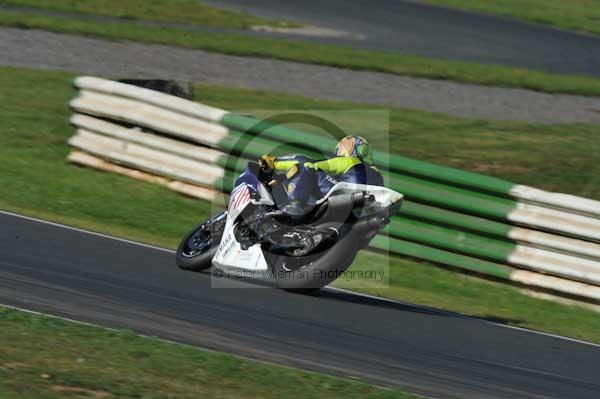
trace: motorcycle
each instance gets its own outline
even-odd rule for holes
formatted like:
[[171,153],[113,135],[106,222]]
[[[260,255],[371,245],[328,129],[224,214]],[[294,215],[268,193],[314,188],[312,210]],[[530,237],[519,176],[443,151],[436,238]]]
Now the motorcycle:
[[275,280],[277,286],[286,290],[305,293],[318,290],[342,275],[352,263],[358,251],[367,246],[380,229],[389,223],[390,218],[401,206],[403,195],[393,190],[379,186],[337,182],[324,197],[315,200],[310,210],[300,218],[290,216],[281,211],[287,201],[287,194],[281,183],[285,177],[265,173],[257,163],[250,162],[235,183],[226,209],[197,226],[183,239],[176,253],[176,263],[182,270],[201,271],[214,266],[214,276],[239,276]]

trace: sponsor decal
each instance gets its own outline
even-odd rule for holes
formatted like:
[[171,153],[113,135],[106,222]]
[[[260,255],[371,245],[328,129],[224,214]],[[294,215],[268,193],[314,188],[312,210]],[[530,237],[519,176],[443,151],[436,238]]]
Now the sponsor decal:
[[221,256],[227,257],[233,248],[236,242],[235,241],[232,236],[233,235],[228,235],[224,237],[224,238],[218,249],[218,255],[223,255]]
[[229,210],[230,212],[235,209],[242,207],[251,201],[251,195],[248,185],[244,184],[237,187],[232,191],[230,199]]
[[339,181],[332,177],[331,175],[327,174],[325,176],[326,180],[333,184],[334,185],[338,183]]

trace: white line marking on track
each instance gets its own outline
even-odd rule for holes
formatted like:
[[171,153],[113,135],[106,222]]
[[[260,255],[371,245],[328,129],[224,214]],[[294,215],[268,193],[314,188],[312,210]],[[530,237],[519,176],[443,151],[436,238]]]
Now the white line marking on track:
[[600,348],[600,344],[568,337],[543,332],[529,329],[521,327],[498,323],[495,322],[485,321],[489,323],[511,329],[527,332],[540,335],[569,341],[577,343],[583,344]]
[[79,324],[87,326],[95,327],[107,330],[114,331],[118,331],[117,329],[113,328],[94,324],[78,320],[72,319],[66,317],[43,313],[29,309],[19,307],[5,304],[0,304],[0,307],[16,310],[31,314],[48,317],[50,318],[57,319]]
[[6,211],[0,210],[0,214],[8,215],[14,217],[49,225],[65,229],[99,237],[118,241],[133,245],[144,247],[165,252],[172,253],[176,252],[173,250],[156,246],[142,243],[105,234],[82,229],[44,220],[18,214]]
[[545,336],[569,341],[596,347],[600,347],[600,344],[568,337],[543,332],[496,322],[490,321],[474,316],[463,315],[461,314],[423,306],[419,305],[376,296],[364,293],[352,291],[331,286],[325,286],[328,290],[340,292],[368,298],[371,299],[413,307],[418,309],[436,312],[442,314],[447,314],[461,318],[477,320],[497,326]]
[[[155,336],[141,334],[135,331],[134,334],[142,338],[148,339],[175,345],[187,347],[205,352],[219,354],[219,355],[226,354],[233,357],[249,361],[282,368],[294,371],[300,371],[315,375],[320,375],[324,372],[315,371],[299,367],[294,367],[247,356],[236,354],[232,352],[227,352],[215,350],[197,345],[189,344]],[[124,329],[113,328],[60,316],[49,314],[5,304],[0,304],[0,307],[2,307],[40,316],[47,317],[86,326],[97,328],[109,331],[124,331]],[[359,380],[381,389],[390,390],[391,388],[364,380],[359,377],[339,375],[333,375],[334,377],[343,379],[348,378]],[[0,213],[7,213],[1,210]]]
[[[525,332],[573,342],[600,348],[600,344],[553,334],[491,321],[475,317],[463,315],[438,309],[430,308],[410,303],[406,303],[387,298],[384,298],[368,294],[343,289],[327,285],[325,288],[331,290],[364,297],[371,299],[403,305],[408,305],[419,309],[438,312],[442,314],[445,313],[454,315],[459,317],[479,320],[493,325]],[[48,221],[18,214],[11,212],[0,210],[0,214],[4,214],[14,217],[49,225],[99,237],[118,241],[132,245],[144,247],[169,253],[175,253],[175,251],[168,249],[100,233],[69,226],[62,224]],[[76,320],[64,319],[77,322]],[[37,313],[32,310],[31,313]]]

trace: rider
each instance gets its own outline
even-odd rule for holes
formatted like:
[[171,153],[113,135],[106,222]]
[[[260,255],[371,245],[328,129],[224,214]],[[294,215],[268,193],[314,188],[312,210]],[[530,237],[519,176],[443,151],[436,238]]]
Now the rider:
[[277,171],[286,173],[286,178],[283,183],[288,197],[288,204],[281,210],[290,216],[299,217],[305,215],[310,208],[307,203],[313,193],[319,194],[318,198],[324,195],[338,182],[345,182],[383,186],[383,177],[373,165],[371,144],[362,136],[350,135],[340,140],[336,147],[335,157],[319,161],[313,161],[303,155],[293,155],[278,157],[264,155],[258,160],[262,169],[268,172]]

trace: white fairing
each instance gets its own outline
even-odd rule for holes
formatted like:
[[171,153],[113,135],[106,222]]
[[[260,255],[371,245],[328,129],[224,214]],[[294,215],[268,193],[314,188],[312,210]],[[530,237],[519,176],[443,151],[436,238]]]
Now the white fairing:
[[[212,261],[213,265],[222,268],[232,267],[254,271],[267,270],[268,266],[259,244],[255,244],[246,250],[242,250],[234,235],[235,220],[246,207],[251,204],[273,204],[272,198],[268,192],[264,187],[260,186],[258,191],[262,198],[260,201],[251,200],[245,201],[235,201],[233,197],[235,192],[241,187],[236,187],[232,193],[224,233],[218,249]],[[318,205],[333,196],[358,192],[365,192],[375,196],[375,202],[369,207],[368,205],[363,208],[363,213],[368,213],[370,208],[377,206],[387,207],[393,204],[400,205],[404,195],[385,187],[341,182],[335,185],[324,197],[317,201]]]
[[268,267],[262,251],[259,244],[255,244],[246,250],[242,250],[239,243],[235,239],[232,219],[228,219],[226,223],[224,234],[218,249],[212,261],[212,265],[222,268],[233,267],[255,271],[267,270]]
[[254,204],[273,203],[267,190],[261,185],[259,185],[259,193],[262,197],[260,201],[256,201],[252,199],[236,201],[236,194],[249,186],[244,184],[235,188],[232,192],[223,236],[218,249],[212,261],[213,265],[221,268],[234,267],[254,271],[267,270],[268,267],[262,251],[259,244],[255,244],[246,250],[242,250],[234,235],[235,222],[237,218],[246,207],[252,203]]
[[367,192],[367,193],[375,196],[375,202],[384,207],[401,202],[403,198],[403,195],[386,187],[351,183],[345,182],[341,182],[333,186],[329,192],[324,197],[317,201],[317,205],[325,201],[330,197],[335,195],[346,194],[357,192]]

